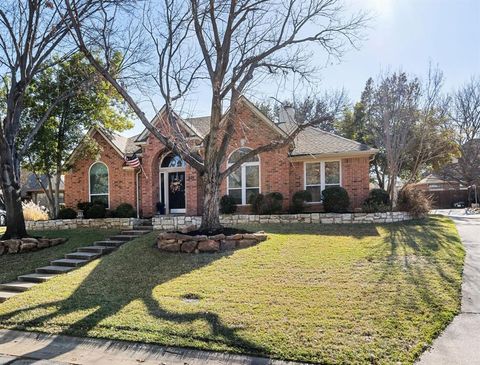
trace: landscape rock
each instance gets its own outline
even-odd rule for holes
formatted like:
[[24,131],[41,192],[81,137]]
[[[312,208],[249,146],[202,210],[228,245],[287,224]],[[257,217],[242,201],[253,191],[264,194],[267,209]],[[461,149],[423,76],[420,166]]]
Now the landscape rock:
[[12,239],[4,241],[5,246],[8,247],[8,253],[13,254],[18,253],[20,248],[21,241],[19,240]]
[[217,241],[216,241],[209,239],[210,240],[200,241],[198,244],[198,248],[200,252],[218,252],[220,248],[220,243]]
[[173,243],[171,244],[164,245],[160,248],[164,251],[171,252],[179,252],[181,247],[181,244],[177,243]]
[[221,241],[221,245],[220,247],[221,251],[227,251],[232,250],[236,248],[236,245],[237,241],[235,240],[223,240]]
[[181,246],[181,251],[186,253],[190,253],[194,252],[197,247],[198,243],[195,241],[185,241]]
[[20,252],[27,252],[35,250],[37,248],[37,244],[33,242],[25,242],[23,239],[22,242],[20,245]]
[[2,254],[6,253],[7,249],[3,243],[3,241],[0,241],[0,255],[4,255]]
[[40,238],[39,240],[38,238],[38,243],[37,247],[40,249],[45,248],[50,246],[50,240],[45,238]]
[[243,239],[238,241],[237,246],[239,248],[246,248],[254,245],[258,243],[257,240],[253,239]]
[[22,239],[22,243],[32,243],[36,245],[38,245],[38,241],[39,242],[36,238],[32,238],[28,237]]

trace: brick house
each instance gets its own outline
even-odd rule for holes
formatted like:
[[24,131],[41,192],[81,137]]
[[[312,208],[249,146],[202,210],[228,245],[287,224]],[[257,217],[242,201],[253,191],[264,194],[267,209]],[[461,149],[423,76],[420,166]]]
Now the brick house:
[[[136,136],[128,138],[98,129],[92,129],[87,134],[103,147],[98,160],[74,158],[81,146],[72,153],[73,168],[65,175],[65,206],[75,208],[78,202],[101,200],[112,210],[125,201],[138,209],[141,216],[148,217],[157,213],[157,202],[163,203],[167,214],[201,215],[202,187],[198,173],[180,158],[169,151],[147,130]],[[284,196],[284,210],[288,209],[293,194],[300,190],[310,190],[314,199],[308,206],[308,211],[321,211],[321,191],[328,186],[342,185],[348,192],[353,209],[359,209],[369,192],[369,162],[376,150],[357,142],[314,128],[307,128],[298,135],[294,143],[274,151],[262,153],[244,164],[223,182],[221,191],[234,197],[238,203],[240,212],[249,212],[248,199],[250,195],[258,193],[279,192]],[[241,97],[234,135],[228,148],[225,164],[232,163],[247,150],[266,144],[274,134],[284,135],[289,128],[288,117],[292,111],[282,111],[279,122],[273,122],[246,98]],[[181,125],[190,143],[201,151],[203,139],[209,134],[209,117],[180,119]],[[168,133],[168,126],[164,121],[164,113],[162,109],[151,122],[164,133]],[[141,159],[143,170],[125,166],[125,156],[135,155]]]

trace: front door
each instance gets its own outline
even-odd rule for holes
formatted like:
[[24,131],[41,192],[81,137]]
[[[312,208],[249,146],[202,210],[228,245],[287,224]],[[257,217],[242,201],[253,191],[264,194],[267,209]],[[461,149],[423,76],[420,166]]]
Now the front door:
[[185,172],[176,171],[178,172],[168,172],[168,206],[170,213],[185,213]]

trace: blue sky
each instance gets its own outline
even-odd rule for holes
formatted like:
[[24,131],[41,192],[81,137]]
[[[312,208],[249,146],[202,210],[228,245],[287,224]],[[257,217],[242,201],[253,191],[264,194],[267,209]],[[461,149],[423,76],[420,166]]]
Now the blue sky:
[[[352,102],[357,101],[368,77],[374,77],[381,72],[400,69],[410,74],[421,76],[425,75],[430,61],[444,71],[445,80],[445,91],[450,91],[464,83],[473,75],[480,76],[480,0],[344,0],[347,8],[352,11],[362,9],[370,12],[372,19],[369,28],[365,30],[366,39],[362,43],[359,50],[351,50],[345,54],[341,62],[334,62],[323,68],[316,89],[331,90],[345,88]],[[188,114],[197,115],[209,115],[208,93],[201,87],[188,97]],[[250,97],[260,99],[273,96],[288,98],[292,96],[292,88],[287,85],[285,89],[279,89],[277,85],[259,85],[250,93]],[[135,128],[125,134],[132,135],[141,131],[144,127],[137,121]],[[311,61],[324,66],[323,54],[318,54],[318,62],[314,56]],[[154,113],[154,107],[144,104],[147,113],[151,118]]]

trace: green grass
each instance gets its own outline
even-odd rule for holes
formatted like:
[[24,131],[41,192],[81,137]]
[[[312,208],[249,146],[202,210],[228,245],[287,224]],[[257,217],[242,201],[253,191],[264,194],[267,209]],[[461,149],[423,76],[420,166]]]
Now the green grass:
[[69,238],[66,243],[59,245],[32,252],[0,256],[0,283],[4,283],[16,279],[17,276],[33,272],[38,267],[49,265],[50,261],[64,257],[65,254],[75,251],[78,247],[90,245],[92,242],[103,239],[109,236],[116,234],[119,230],[85,229],[73,229],[71,230],[45,231],[35,231],[29,232],[32,236],[55,237],[60,237]]
[[[228,253],[195,255],[163,253],[154,248],[155,232],[123,245],[118,251],[80,269],[51,280],[0,305],[0,325],[7,328],[136,341],[260,355],[328,364],[411,364],[428,343],[450,322],[459,309],[464,250],[452,221],[438,216],[425,221],[386,225],[278,225],[262,226],[270,235],[269,240],[250,248]],[[184,301],[186,294],[195,294],[201,299],[197,302]]]

